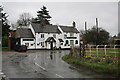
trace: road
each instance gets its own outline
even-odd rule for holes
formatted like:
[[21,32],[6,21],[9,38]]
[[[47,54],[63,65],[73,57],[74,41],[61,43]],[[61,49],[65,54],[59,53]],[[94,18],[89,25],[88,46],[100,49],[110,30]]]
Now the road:
[[69,50],[59,50],[53,51],[47,50],[49,51],[43,50],[33,50],[29,51],[25,52],[27,53],[10,52],[3,52],[3,69],[2,69],[4,73],[5,73],[8,78],[94,78],[95,76],[96,75],[89,74],[83,70],[82,69],[78,71],[79,70],[77,70],[73,67],[65,62],[61,59],[62,56],[69,53]]

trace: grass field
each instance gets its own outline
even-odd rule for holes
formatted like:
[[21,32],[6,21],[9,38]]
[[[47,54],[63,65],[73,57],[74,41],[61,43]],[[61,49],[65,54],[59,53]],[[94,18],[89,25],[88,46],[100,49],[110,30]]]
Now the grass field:
[[[106,56],[104,55],[109,56],[116,56],[120,55],[120,51],[117,47],[116,49],[106,49],[106,55],[105,53],[105,49],[100,49],[96,50],[98,49],[91,50],[91,56],[97,56],[97,52],[98,52],[98,56]],[[90,56],[90,50],[86,50],[86,55],[89,56]]]

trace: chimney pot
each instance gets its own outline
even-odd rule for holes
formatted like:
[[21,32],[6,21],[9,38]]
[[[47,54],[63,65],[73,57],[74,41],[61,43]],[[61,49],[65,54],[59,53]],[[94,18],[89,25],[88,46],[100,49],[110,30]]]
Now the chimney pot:
[[75,21],[73,21],[73,22],[73,26],[75,29],[76,25]]

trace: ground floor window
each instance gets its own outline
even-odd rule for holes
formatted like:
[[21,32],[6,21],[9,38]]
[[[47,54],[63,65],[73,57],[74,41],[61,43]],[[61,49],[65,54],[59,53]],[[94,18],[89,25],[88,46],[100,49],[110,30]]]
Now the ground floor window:
[[75,44],[78,44],[78,40],[77,41],[76,39]]
[[25,43],[26,46],[29,47],[29,43]]
[[31,44],[32,47],[34,44]]
[[66,40],[66,44],[70,43],[68,42],[70,41]]
[[41,42],[41,46],[44,47],[44,42]]
[[63,43],[60,44],[63,45]]

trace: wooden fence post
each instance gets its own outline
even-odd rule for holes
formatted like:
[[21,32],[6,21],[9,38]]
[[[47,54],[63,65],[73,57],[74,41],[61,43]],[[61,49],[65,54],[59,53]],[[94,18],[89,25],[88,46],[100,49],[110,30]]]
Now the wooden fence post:
[[104,46],[105,55],[106,57],[106,47],[107,45]]
[[98,47],[99,45],[96,46],[97,54],[97,58],[98,56]]
[[116,58],[116,45],[114,45],[114,50],[115,56]]
[[90,46],[90,58],[91,56],[91,44]]

